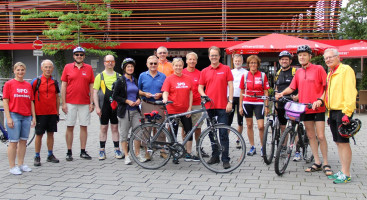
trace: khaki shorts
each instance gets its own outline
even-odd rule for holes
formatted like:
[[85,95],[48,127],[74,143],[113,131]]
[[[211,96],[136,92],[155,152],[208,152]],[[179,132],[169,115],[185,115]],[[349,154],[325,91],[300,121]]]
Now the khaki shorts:
[[118,125],[120,137],[120,142],[126,142],[128,138],[130,127],[132,131],[133,130],[140,125],[140,118],[141,118],[140,114],[137,110],[131,111],[126,110],[126,112],[124,118],[119,118],[118,116]]
[[79,119],[79,125],[82,126],[86,126],[90,125],[90,118],[91,114],[89,111],[89,104],[85,105],[86,104],[68,104],[67,102],[67,106],[68,112],[69,113],[65,114],[65,122],[67,126],[75,126],[77,119],[77,115]]
[[[197,114],[193,114],[191,115],[192,123],[193,128],[195,125],[201,117],[202,115],[202,113],[195,113]],[[201,105],[194,105],[196,106],[192,106],[192,111],[196,110],[200,110],[202,108]],[[198,126],[198,128],[201,128],[202,125],[205,120],[201,122]],[[179,126],[182,127],[182,124],[180,120],[179,122]]]

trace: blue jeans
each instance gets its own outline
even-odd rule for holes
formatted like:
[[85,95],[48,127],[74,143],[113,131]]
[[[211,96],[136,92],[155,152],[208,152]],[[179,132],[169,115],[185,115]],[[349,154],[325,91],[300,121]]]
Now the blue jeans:
[[[219,137],[221,146],[223,147],[222,158],[221,157],[222,162],[228,162],[230,161],[229,154],[229,139],[227,130],[223,129],[220,129],[219,132]],[[208,114],[210,118],[217,117],[217,122],[220,123],[227,124],[228,122],[228,114],[227,114],[225,109],[208,109]],[[212,156],[215,157],[219,157],[220,155],[220,153],[218,149],[218,146],[214,145],[212,145]],[[211,141],[212,142],[214,142],[213,134],[212,132],[208,134]]]
[[10,115],[13,121],[14,125],[14,127],[13,128],[9,128],[6,120],[5,122],[8,134],[9,140],[9,142],[17,142],[20,140],[28,140],[29,133],[30,131],[32,116],[23,116],[19,114],[11,112],[10,111]]

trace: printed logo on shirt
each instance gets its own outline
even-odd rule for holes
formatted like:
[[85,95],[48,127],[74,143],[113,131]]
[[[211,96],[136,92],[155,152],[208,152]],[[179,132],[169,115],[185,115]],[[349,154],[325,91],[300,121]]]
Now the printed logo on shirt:
[[82,75],[85,76],[88,74],[84,71],[82,71]]
[[262,82],[261,77],[255,77],[255,84],[261,84],[262,86]]
[[17,94],[14,94],[14,98],[20,98],[24,97],[22,98],[26,98],[30,99],[30,95],[28,94],[28,90],[26,89],[17,89]]
[[219,72],[216,74],[224,74],[224,72]]
[[188,88],[188,86],[184,83],[186,82],[177,82],[177,84],[176,88]]

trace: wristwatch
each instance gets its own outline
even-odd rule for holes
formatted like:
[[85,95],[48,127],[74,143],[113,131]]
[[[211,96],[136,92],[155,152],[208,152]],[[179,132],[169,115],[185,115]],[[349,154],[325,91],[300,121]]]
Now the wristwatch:
[[229,103],[233,104],[233,100],[228,100]]

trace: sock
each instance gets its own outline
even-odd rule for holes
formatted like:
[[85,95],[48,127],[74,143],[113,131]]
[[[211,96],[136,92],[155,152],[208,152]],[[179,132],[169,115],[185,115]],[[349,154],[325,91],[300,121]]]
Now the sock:
[[39,152],[37,153],[36,151],[35,156],[36,157],[40,157],[40,153]]
[[114,146],[116,149],[119,148],[119,141],[113,141]]
[[105,147],[106,141],[100,141],[100,148],[104,149]]
[[86,153],[85,149],[81,149],[81,153]]
[[48,156],[49,156],[53,155],[53,150],[48,150]]
[[70,149],[68,149],[67,153],[68,155],[72,155],[72,150]]

